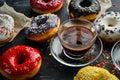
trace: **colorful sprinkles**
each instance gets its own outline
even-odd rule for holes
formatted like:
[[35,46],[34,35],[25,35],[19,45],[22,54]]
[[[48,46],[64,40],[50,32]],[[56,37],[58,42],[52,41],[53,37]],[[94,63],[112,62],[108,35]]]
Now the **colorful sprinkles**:
[[11,36],[14,31],[14,21],[12,17],[6,14],[0,14],[0,41],[3,41],[7,39]]
[[101,55],[97,61],[94,63],[90,65],[92,65],[105,68],[109,70],[112,74],[120,74],[120,71],[114,66],[109,52],[105,50],[103,50]]

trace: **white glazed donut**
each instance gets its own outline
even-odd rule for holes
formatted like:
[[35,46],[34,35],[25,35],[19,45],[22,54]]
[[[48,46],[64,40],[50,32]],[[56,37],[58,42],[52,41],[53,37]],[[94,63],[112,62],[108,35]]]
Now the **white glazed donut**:
[[97,27],[99,35],[103,41],[110,43],[114,43],[118,40],[120,39],[120,13],[119,12],[109,11],[110,12],[106,12],[101,15],[95,22],[95,26]]
[[4,44],[8,42],[12,39],[14,31],[14,21],[12,17],[6,14],[0,14],[0,45]]

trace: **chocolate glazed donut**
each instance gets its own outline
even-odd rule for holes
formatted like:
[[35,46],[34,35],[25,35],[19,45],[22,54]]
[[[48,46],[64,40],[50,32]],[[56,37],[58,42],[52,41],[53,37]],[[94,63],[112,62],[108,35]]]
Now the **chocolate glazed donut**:
[[57,34],[58,28],[60,24],[60,19],[57,15],[49,13],[48,14],[38,15],[36,18],[35,16],[31,22],[30,27],[26,28],[25,30],[26,38],[33,41],[38,42],[44,42],[51,39],[51,38]]
[[[101,9],[100,5],[98,1],[99,0],[71,0],[71,1],[68,7],[71,19],[72,18],[79,18],[77,17],[85,18],[89,20],[93,20],[92,19],[96,18],[97,15]],[[89,16],[88,18],[84,17],[86,16]],[[91,17],[95,17],[91,19],[90,17],[91,15]]]

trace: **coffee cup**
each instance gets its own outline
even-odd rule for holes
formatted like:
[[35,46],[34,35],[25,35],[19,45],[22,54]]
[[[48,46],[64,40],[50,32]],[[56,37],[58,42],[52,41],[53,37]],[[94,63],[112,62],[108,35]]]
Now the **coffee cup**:
[[95,27],[92,22],[89,21],[81,18],[75,18],[73,19],[69,19],[65,21],[59,26],[58,33],[58,37],[63,48],[63,53],[68,57],[72,59],[78,59],[84,57],[85,53],[86,55],[88,51],[93,45],[94,44],[97,37],[97,31]]

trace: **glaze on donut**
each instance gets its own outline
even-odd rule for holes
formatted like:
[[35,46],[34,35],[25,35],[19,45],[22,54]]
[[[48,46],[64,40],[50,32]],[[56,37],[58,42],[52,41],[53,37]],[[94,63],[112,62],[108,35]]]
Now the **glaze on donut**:
[[97,14],[100,12],[101,8],[99,3],[98,0],[71,0],[68,7],[69,10],[69,14],[71,18],[84,18],[88,20],[92,20],[96,19]]
[[110,12],[103,13],[95,22],[95,26],[97,27],[99,34],[99,35],[102,39],[104,41],[109,43],[113,43],[119,40],[120,38],[120,13],[118,12],[108,11]]
[[0,14],[0,45],[2,45],[10,41],[12,38],[14,34],[14,19],[10,16],[6,14]]
[[116,76],[111,73],[106,69],[100,67],[94,66],[86,66],[82,68],[81,68],[76,75],[76,77],[75,75],[73,80],[119,80]]
[[30,3],[32,10],[36,12],[41,14],[48,13],[54,13],[60,10],[63,4],[63,0],[30,0]]
[[26,38],[31,40],[34,41],[39,42],[43,42],[50,39],[57,34],[58,28],[58,27],[60,24],[60,20],[58,16],[54,14],[49,14],[51,13],[47,14],[40,15],[36,17],[35,16],[31,22],[31,23],[30,27],[26,28],[25,30]]
[[41,58],[40,53],[37,49],[30,47],[22,45],[18,45],[20,46],[15,46],[11,48],[10,48],[3,53],[0,59],[0,70],[1,74],[9,79],[14,80],[24,80],[28,78],[31,78],[36,75],[39,70],[39,69],[41,65]]

